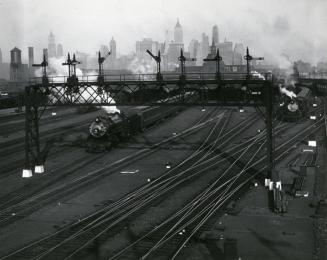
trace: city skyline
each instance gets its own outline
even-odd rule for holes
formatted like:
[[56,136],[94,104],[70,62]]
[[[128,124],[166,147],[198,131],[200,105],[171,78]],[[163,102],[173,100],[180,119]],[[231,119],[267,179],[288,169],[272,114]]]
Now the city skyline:
[[[16,46],[24,51],[31,45],[37,50],[41,50],[47,46],[47,38],[43,36],[48,34],[51,29],[57,37],[57,41],[63,44],[65,52],[78,50],[83,52],[92,53],[100,48],[101,44],[108,44],[113,36],[117,43],[117,54],[126,54],[134,51],[135,42],[144,38],[151,38],[163,43],[165,39],[165,32],[168,28],[172,37],[172,29],[178,17],[184,31],[184,43],[187,47],[192,39],[200,40],[203,32],[211,37],[212,26],[217,23],[220,33],[220,42],[225,38],[234,42],[241,42],[256,53],[271,59],[285,59],[284,53],[294,59],[301,59],[311,62],[316,62],[327,59],[327,36],[323,33],[327,25],[327,20],[323,13],[327,6],[326,2],[321,0],[279,1],[245,1],[235,0],[227,2],[210,0],[199,1],[163,1],[159,0],[119,1],[114,0],[109,3],[99,0],[91,3],[87,1],[53,1],[27,0],[23,2],[18,0],[2,0],[0,6],[0,28],[3,32],[0,38],[0,47],[3,53],[3,59],[8,61],[10,49]],[[39,57],[40,52],[34,55]],[[26,54],[22,57],[26,60]]]

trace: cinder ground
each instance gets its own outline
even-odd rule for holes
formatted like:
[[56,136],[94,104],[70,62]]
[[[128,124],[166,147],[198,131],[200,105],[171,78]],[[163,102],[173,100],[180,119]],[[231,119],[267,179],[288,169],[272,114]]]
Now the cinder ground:
[[[268,208],[267,190],[262,186],[254,187],[236,203],[236,215],[225,215],[220,219],[218,219],[213,232],[218,238],[215,242],[220,248],[225,238],[233,238],[237,240],[237,254],[242,259],[258,260],[267,259],[291,259],[306,260],[313,259],[316,249],[314,227],[316,209],[311,205],[316,205],[316,199],[314,195],[314,183],[317,174],[314,168],[309,168],[307,174],[304,189],[309,191],[309,198],[290,198],[288,212],[282,215],[273,214]],[[148,178],[154,178],[162,174],[165,170],[165,163],[170,160],[173,165],[187,156],[190,152],[191,144],[199,142],[204,134],[191,138],[187,146],[184,140],[172,146],[180,149],[163,149],[143,160],[123,170],[140,170],[134,174],[127,174],[119,171],[102,179],[101,183],[96,184],[69,198],[54,202],[20,221],[1,229],[0,236],[0,255],[7,253],[11,250],[52,232],[59,228],[93,212],[98,208],[115,200],[145,183]],[[132,146],[120,147],[110,152],[102,159],[80,170],[77,175],[66,176],[67,181],[96,169],[105,163],[109,163],[138,150],[137,146],[149,142],[155,142],[176,132],[182,131],[186,126],[193,122],[195,117],[199,117],[201,113],[201,108],[192,108],[183,112],[174,119],[169,119],[151,130],[136,138],[137,144]],[[187,246],[187,259],[215,259],[210,254],[205,244],[201,243]],[[47,165],[48,174],[55,174],[57,166],[68,160],[76,158],[84,153],[83,149],[75,148],[69,157],[63,156],[50,159]],[[282,173],[283,181],[286,185],[291,183],[294,173],[285,167],[289,159],[279,164],[279,169]],[[318,150],[318,173],[326,172],[326,153],[320,143]],[[5,184],[14,187],[17,180],[22,185],[30,180],[23,180],[17,175],[10,178]],[[327,177],[322,186],[321,191],[327,191]],[[302,145],[293,153],[301,153]],[[41,178],[46,178],[46,174]]]
[[[185,147],[185,141],[191,143],[197,143],[207,135],[207,129],[184,140],[178,140],[173,147],[179,148],[182,143],[185,149],[161,149],[147,157],[121,170],[107,176],[97,183],[80,191],[78,194],[74,194],[70,197],[57,201],[18,221],[1,229],[0,236],[0,255],[3,255],[16,248],[29,243],[34,240],[57,230],[58,228],[73,222],[93,212],[100,207],[105,205],[119,198],[146,183],[148,178],[156,178],[166,171],[165,165],[168,160],[174,165],[191,153],[190,147]],[[188,127],[193,125],[203,114],[200,108],[191,108],[182,112],[175,117],[166,120],[159,125],[136,137],[136,143],[140,146],[144,146],[148,142],[155,143],[163,139],[181,131]],[[70,175],[65,178],[66,182],[97,169],[105,164],[109,164],[139,150],[133,143],[130,148],[128,144],[122,144],[120,148],[113,149],[102,157],[101,160],[97,160],[86,166],[74,174]],[[37,177],[46,179],[48,174],[60,174],[56,168],[64,166],[69,161],[86,154],[84,150],[80,148],[71,148],[71,154],[59,155],[55,158],[50,157],[46,165],[46,174]],[[6,181],[7,190],[13,189],[19,185],[23,185],[32,181],[32,179],[22,179],[18,173],[9,177]],[[121,173],[125,170],[131,171],[136,169],[139,171],[134,174]]]
[[[327,191],[326,164],[326,160],[327,156],[325,148],[323,133],[319,133],[316,137],[318,141],[316,167],[306,167],[307,174],[305,180],[304,185],[302,190],[309,192],[309,196],[305,198],[295,198],[288,195],[288,208],[287,213],[281,214],[273,213],[268,207],[268,196],[267,189],[262,186],[254,187],[249,191],[236,203],[235,210],[236,214],[230,215],[226,214],[217,221],[213,230],[211,230],[211,235],[216,236],[214,242],[215,246],[223,253],[223,244],[225,240],[229,238],[236,239],[237,243],[237,253],[238,259],[257,260],[274,260],[285,259],[308,260],[313,259],[326,260],[327,223],[326,210],[324,215],[316,215],[318,202],[326,198]],[[302,164],[306,154],[302,152],[303,148],[309,148],[305,145],[300,145],[292,153],[289,157],[276,166],[281,175],[283,184],[287,188],[292,182],[296,172]],[[208,246],[204,243],[190,246],[192,253],[189,259],[216,259],[209,253]],[[298,155],[299,158],[292,168],[293,172],[287,164],[291,158]]]

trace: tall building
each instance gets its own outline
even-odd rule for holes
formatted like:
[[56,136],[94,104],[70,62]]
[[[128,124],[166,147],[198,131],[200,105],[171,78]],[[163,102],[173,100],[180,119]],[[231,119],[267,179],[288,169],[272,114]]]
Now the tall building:
[[3,61],[2,52],[0,48],[0,80],[10,80],[10,63],[4,63]]
[[216,25],[214,25],[212,31],[212,43],[216,46],[218,46],[219,42],[219,35],[218,26]]
[[165,33],[165,39],[164,46],[163,50],[164,49],[162,53],[165,54],[169,53],[168,52],[169,46],[170,41],[171,41],[169,32],[167,29]]
[[210,53],[214,58],[217,52],[217,46],[216,46],[214,38],[212,40],[212,45],[210,47]]
[[174,29],[174,42],[177,43],[183,43],[183,30],[181,25],[180,24],[178,19],[177,18],[177,22]]
[[50,33],[48,37],[48,52],[49,58],[56,57],[56,48],[55,37],[52,31],[50,31]]
[[209,36],[208,36],[204,33],[202,33],[201,49],[202,51],[202,58],[206,58],[209,53]]
[[[184,45],[185,44],[176,42],[172,42],[169,44],[168,55],[167,53],[168,58],[168,62],[174,64],[179,64],[178,57],[180,56],[181,50],[182,48],[184,51]],[[184,54],[185,56],[185,53]]]
[[197,40],[193,39],[192,39],[189,45],[189,48],[188,49],[190,54],[190,58],[194,58],[198,57],[198,53],[200,48],[200,44]]
[[110,48],[111,56],[110,54],[111,58],[112,59],[116,59],[117,55],[116,50],[116,42],[113,37],[112,38],[109,44]]
[[139,58],[144,59],[142,58],[151,59],[150,55],[147,52],[146,54],[146,50],[150,50],[153,54],[156,54],[158,52],[159,48],[159,43],[156,41],[154,41],[150,38],[145,38],[141,41],[137,41],[136,44],[136,56]]
[[224,64],[228,65],[232,65],[233,63],[233,43],[229,41],[228,42],[226,38],[225,41],[218,44],[219,52],[220,52],[220,56],[222,57]]
[[233,58],[233,65],[243,65],[244,61],[243,58],[245,54],[245,49],[242,43],[235,43]]
[[18,81],[22,80],[23,75],[22,74],[22,65],[21,54],[21,50],[16,47],[10,51],[11,56],[10,65],[10,80],[13,81]]
[[64,56],[63,45],[59,43],[57,46],[57,54],[56,52],[57,56],[57,57],[61,57]]

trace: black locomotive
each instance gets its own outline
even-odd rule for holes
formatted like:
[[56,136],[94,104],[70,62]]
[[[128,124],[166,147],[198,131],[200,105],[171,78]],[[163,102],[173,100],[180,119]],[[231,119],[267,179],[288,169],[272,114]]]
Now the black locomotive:
[[299,87],[295,97],[292,98],[286,95],[282,95],[279,102],[279,106],[277,110],[277,114],[280,119],[284,121],[290,122],[294,122],[298,121],[303,118],[309,114],[310,106],[310,102],[312,98],[311,91],[310,89],[303,87]]
[[140,132],[159,121],[177,113],[183,108],[179,107],[174,107],[156,106],[154,107],[144,107],[122,108],[120,113],[109,113],[101,112],[97,118],[92,122],[89,128],[89,133],[86,144],[86,150],[89,152],[103,152],[117,145],[120,141],[127,140],[132,135],[138,132]]

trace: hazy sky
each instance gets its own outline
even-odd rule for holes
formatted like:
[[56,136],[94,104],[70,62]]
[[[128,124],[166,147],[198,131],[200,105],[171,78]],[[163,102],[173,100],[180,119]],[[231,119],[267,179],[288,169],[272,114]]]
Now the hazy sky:
[[205,32],[210,35],[211,43],[211,29],[214,24],[218,24],[220,40],[228,39],[234,42],[242,42],[250,47],[256,55],[265,56],[266,59],[274,59],[283,62],[282,53],[288,54],[292,59],[302,59],[314,62],[327,59],[327,0],[198,0],[52,0],[0,0],[0,47],[6,60],[9,58],[9,50],[15,46],[22,48],[25,58],[27,54],[27,46],[34,46],[37,50],[47,47],[47,37],[51,29],[56,36],[56,41],[63,44],[65,52],[79,50],[94,54],[102,44],[108,44],[112,36],[116,39],[118,53],[128,53],[135,50],[135,41],[147,37],[163,42],[166,28],[172,32],[178,16],[184,31],[184,41],[186,48],[192,38],[201,40],[201,33]]

